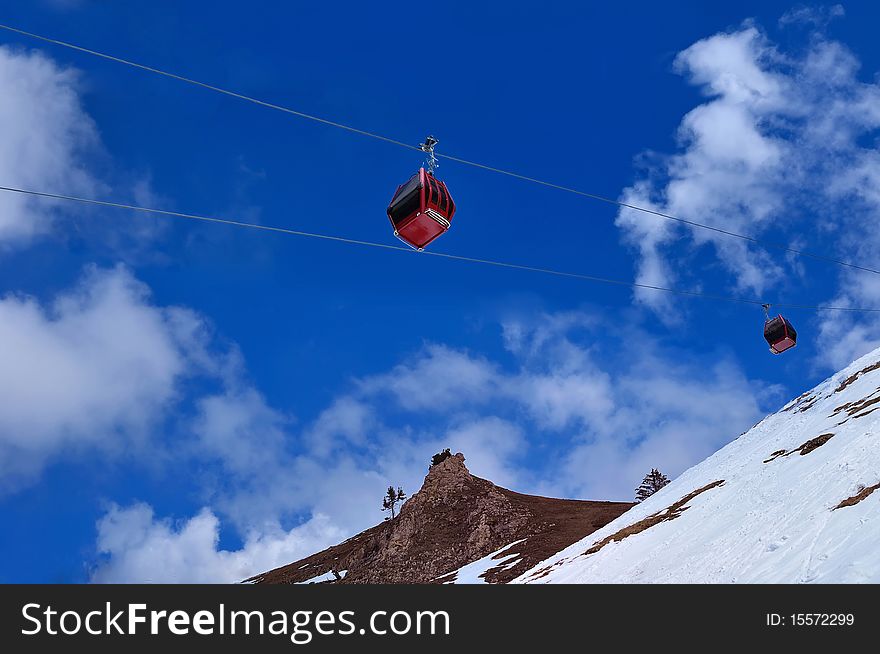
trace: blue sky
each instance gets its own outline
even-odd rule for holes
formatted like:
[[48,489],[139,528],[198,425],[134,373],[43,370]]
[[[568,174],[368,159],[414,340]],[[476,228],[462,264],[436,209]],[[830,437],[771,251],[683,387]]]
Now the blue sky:
[[[626,499],[651,466],[677,475],[834,370],[880,343],[880,324],[869,316],[790,311],[800,335],[799,348],[779,358],[769,355],[761,338],[761,309],[339,244],[0,196],[0,505],[2,582],[231,581],[310,553],[378,522],[381,492],[390,482],[415,492],[431,454],[447,446],[463,451],[473,472],[516,490],[595,499]],[[45,1],[5,8],[0,22],[155,66],[414,144],[432,132],[444,152],[762,238],[870,265],[880,249],[876,234],[880,56],[873,34],[879,12],[868,3],[808,7],[786,3],[570,3],[316,6],[312,3],[255,3],[247,13],[234,3]],[[123,201],[394,244],[383,210],[393,192],[421,163],[416,153],[5,32],[0,34],[0,184]],[[761,250],[590,200],[445,161],[439,170],[459,206],[452,230],[432,246],[439,251],[716,293],[797,303],[880,306],[875,276]]]

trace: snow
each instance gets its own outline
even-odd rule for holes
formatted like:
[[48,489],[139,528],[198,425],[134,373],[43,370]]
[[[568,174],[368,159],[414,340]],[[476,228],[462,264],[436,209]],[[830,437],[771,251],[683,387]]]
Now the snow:
[[486,584],[487,582],[483,577],[488,571],[497,568],[503,570],[513,566],[520,560],[521,554],[515,552],[498,559],[497,557],[527,539],[519,539],[484,557],[466,565],[459,569],[438,578],[445,584]]
[[[337,581],[337,579],[331,570],[321,574],[301,582],[296,582],[297,585],[302,584],[308,584]],[[347,570],[338,571],[340,578],[344,578],[347,573]]]
[[[880,489],[857,504],[833,510],[841,501],[880,481],[880,370],[865,371],[841,391],[837,390],[843,381],[880,360],[880,348],[793,401],[617,519],[520,576],[516,583],[880,583]],[[596,553],[585,555],[586,550],[625,527],[663,511],[692,492],[721,479],[725,483],[708,489],[688,501],[679,516],[601,547]],[[835,435],[805,456],[795,450],[809,440],[828,432]],[[765,463],[777,450],[792,452]],[[861,401],[867,403],[846,409],[845,404]]]

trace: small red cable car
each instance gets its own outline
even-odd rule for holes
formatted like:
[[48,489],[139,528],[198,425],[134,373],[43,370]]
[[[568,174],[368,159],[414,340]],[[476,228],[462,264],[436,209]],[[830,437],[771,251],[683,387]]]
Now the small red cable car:
[[415,249],[421,251],[430,243],[449,229],[456,208],[445,184],[434,176],[434,171],[439,162],[433,148],[440,142],[430,134],[418,148],[427,154],[424,166],[405,183],[398,187],[387,209],[387,214],[394,230],[394,235]]
[[430,243],[449,229],[456,208],[445,184],[432,174],[422,168],[406,182],[399,186],[386,211],[394,230],[393,234],[414,248],[421,250]]
[[796,345],[797,333],[790,322],[786,318],[780,314],[773,318],[767,318],[764,327],[764,337],[770,347],[770,351],[774,354],[780,354]]

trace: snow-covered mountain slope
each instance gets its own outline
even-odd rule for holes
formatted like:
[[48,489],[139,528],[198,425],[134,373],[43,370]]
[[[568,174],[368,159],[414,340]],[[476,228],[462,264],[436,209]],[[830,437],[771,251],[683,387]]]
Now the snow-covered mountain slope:
[[793,401],[623,515],[520,576],[514,583],[784,583],[880,582],[880,348]]

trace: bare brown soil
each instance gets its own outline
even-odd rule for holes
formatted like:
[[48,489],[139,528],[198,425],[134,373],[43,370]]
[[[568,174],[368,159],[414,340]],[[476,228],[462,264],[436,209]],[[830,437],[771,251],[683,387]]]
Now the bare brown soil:
[[[863,417],[854,415],[868,407],[880,402],[880,394],[878,396],[879,388],[863,399],[843,404],[835,408],[833,413],[828,417],[833,417],[844,410],[850,417]],[[844,421],[837,424],[843,424]],[[870,411],[864,414],[870,413]]]
[[583,555],[590,555],[595,553],[611,542],[618,542],[628,537],[642,532],[660,523],[672,520],[680,516],[682,512],[688,508],[686,504],[702,493],[723,484],[725,480],[718,480],[693,491],[662,511],[651,515],[618,531],[599,542],[587,550]]
[[772,461],[780,456],[785,456],[788,450],[782,449],[773,452],[768,459],[764,460],[763,463],[768,463]]
[[858,414],[853,416],[853,419],[857,419],[862,418],[870,414],[879,409],[880,409],[880,407],[875,407],[863,413]]
[[880,361],[879,361],[855,373],[843,381],[834,392],[839,392],[843,390],[848,386],[856,381],[861,375],[880,369]]
[[805,403],[796,410],[799,412],[805,412],[814,406],[820,398],[816,397]]
[[860,492],[850,497],[843,500],[831,510],[835,510],[855,505],[862,501],[872,494],[876,490],[880,489],[880,483],[871,486],[863,488]]
[[501,558],[517,553],[512,565],[496,566],[483,576],[489,583],[506,583],[546,559],[605,525],[632,507],[633,503],[557,499],[516,493],[470,474],[460,453],[448,458],[430,470],[420,491],[407,501],[395,519],[386,521],[326,550],[246,580],[255,583],[300,583],[332,571],[347,571],[343,579],[331,583],[443,583],[458,569],[519,540],[525,539],[502,553]]
[[835,435],[832,433],[826,433],[809,440],[798,447],[790,451],[783,450],[778,450],[772,453],[769,458],[762,462],[768,463],[780,457],[786,457],[798,452],[803,456],[810,453],[830,440]]
[[781,412],[786,412],[791,411],[797,407],[808,395],[810,395],[811,391],[807,391],[802,394],[789,403]]
[[798,448],[787,454],[786,456],[798,450],[802,456],[808,454],[829,441],[834,435],[833,433],[826,433],[809,440],[804,443]]

